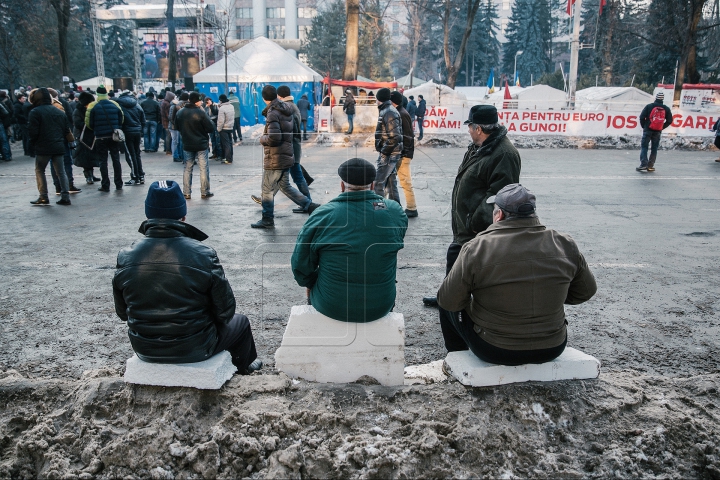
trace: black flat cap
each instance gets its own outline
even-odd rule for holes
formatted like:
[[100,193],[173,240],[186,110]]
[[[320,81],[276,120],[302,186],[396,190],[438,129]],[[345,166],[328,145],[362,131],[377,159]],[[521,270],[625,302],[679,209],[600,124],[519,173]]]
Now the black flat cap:
[[338,169],[338,174],[343,181],[348,184],[358,186],[363,186],[371,184],[376,179],[376,169],[371,163],[366,160],[359,158],[352,158],[341,164]]

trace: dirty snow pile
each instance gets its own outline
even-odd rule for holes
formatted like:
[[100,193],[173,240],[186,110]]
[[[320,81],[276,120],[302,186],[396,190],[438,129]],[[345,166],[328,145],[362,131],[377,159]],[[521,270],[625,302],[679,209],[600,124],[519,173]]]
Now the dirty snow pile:
[[139,478],[162,479],[221,478],[524,478],[720,478],[720,419],[717,412],[720,375],[714,374],[678,379],[644,376],[632,371],[603,374],[599,380],[508,385],[500,387],[470,389],[448,381],[425,386],[388,387],[358,384],[336,385],[312,384],[278,375],[235,376],[220,392],[127,385],[111,371],[86,372],[81,380],[28,379],[11,370],[0,374],[0,478],[73,478],[84,479]]

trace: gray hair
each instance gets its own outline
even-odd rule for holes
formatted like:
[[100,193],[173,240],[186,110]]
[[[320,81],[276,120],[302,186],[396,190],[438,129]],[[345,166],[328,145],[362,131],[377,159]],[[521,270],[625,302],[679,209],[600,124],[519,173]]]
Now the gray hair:
[[372,181],[370,184],[362,186],[350,184],[344,181],[343,182],[344,186],[347,191],[357,191],[370,190],[372,185]]
[[500,123],[494,123],[492,124],[483,125],[479,124],[477,125],[484,133],[489,134],[495,131],[496,130],[500,129],[501,125]]
[[509,212],[503,209],[496,204],[494,204],[493,211],[493,218],[497,211],[502,211],[505,218],[526,218],[537,217],[535,210],[529,214],[521,214]]

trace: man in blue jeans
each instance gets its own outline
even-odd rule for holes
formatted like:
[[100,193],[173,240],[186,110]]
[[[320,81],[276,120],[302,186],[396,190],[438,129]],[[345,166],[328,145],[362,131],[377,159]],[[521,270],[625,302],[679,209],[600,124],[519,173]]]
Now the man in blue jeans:
[[310,199],[290,185],[290,168],[295,162],[293,146],[293,133],[294,127],[293,110],[290,105],[280,100],[275,87],[267,84],[262,91],[262,97],[267,106],[262,113],[266,118],[265,130],[259,141],[264,148],[262,195],[261,201],[262,207],[262,217],[260,221],[251,224],[251,228],[267,229],[274,228],[274,197],[280,190],[301,208],[311,213],[317,205],[312,203]]
[[191,199],[192,174],[194,165],[196,161],[200,169],[201,193],[201,198],[206,199],[215,195],[210,192],[209,177],[209,150],[209,139],[208,134],[214,132],[215,127],[210,119],[203,109],[200,94],[192,91],[189,95],[187,104],[177,114],[175,118],[175,125],[182,139],[184,150],[184,162],[185,166],[183,180],[183,194],[186,199]]
[[148,92],[145,99],[140,105],[145,115],[144,138],[144,152],[156,152],[158,149],[158,137],[157,132],[158,124],[161,120],[160,104],[155,100],[153,92]]
[[[651,172],[655,171],[654,166],[661,137],[662,131],[671,125],[673,119],[671,109],[663,104],[665,94],[661,92],[656,95],[655,101],[645,106],[641,113],[639,118],[643,133],[641,143],[640,166],[635,169],[640,172],[646,171]],[[648,160],[648,147],[650,143],[650,156]]]

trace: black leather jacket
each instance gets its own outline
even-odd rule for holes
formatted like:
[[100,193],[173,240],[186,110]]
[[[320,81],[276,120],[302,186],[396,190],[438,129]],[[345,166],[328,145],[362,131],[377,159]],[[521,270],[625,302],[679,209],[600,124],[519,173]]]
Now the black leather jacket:
[[379,111],[379,115],[375,133],[375,148],[382,156],[388,156],[402,153],[403,147],[403,137],[401,117],[397,109],[393,106],[392,102],[389,100],[378,106]]
[[186,363],[202,361],[212,356],[218,340],[216,324],[228,324],[235,312],[236,304],[234,296],[215,251],[200,243],[208,237],[197,228],[178,220],[150,219],[142,223],[138,231],[146,236],[118,253],[117,268],[113,281],[113,289],[116,314],[128,324],[131,344],[138,357],[145,361],[160,363]]

